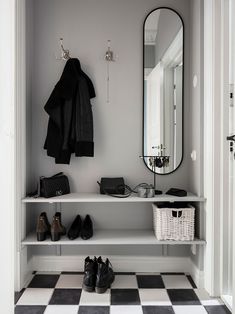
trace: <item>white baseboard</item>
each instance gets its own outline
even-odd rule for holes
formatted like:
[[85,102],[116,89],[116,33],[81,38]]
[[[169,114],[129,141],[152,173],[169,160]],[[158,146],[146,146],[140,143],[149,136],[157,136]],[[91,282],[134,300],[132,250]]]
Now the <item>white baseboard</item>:
[[[108,256],[108,257],[112,263],[114,270],[118,272],[182,272],[189,273],[193,275],[193,279],[198,283],[203,283],[203,272],[200,272],[194,265],[189,257],[159,257],[145,256],[147,257],[139,256]],[[32,261],[32,266],[33,270],[38,271],[83,271],[84,265],[84,260],[86,256],[33,256]]]
[[16,270],[15,279],[15,288],[14,286],[15,291],[19,291],[23,288],[27,286],[32,279],[33,277],[32,273],[33,269],[33,263],[32,265],[33,259],[27,259],[27,251],[24,247],[21,251],[22,252],[17,252],[15,256],[15,272]]
[[204,271],[199,270],[196,266],[192,261],[190,258],[191,265],[190,268],[191,269],[190,273],[195,283],[198,288],[203,288],[205,287],[204,282]]
[[231,295],[221,295],[221,298],[222,300],[231,312],[232,314],[233,300],[233,299]]

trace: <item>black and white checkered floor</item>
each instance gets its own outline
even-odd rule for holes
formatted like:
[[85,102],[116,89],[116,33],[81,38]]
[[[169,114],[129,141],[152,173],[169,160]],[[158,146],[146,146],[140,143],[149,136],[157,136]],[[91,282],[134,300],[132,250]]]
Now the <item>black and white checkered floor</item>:
[[231,312],[222,304],[221,300],[209,297],[205,290],[201,289],[197,289],[191,277],[182,273],[163,273],[159,274],[133,273],[118,273],[112,286],[105,294],[88,293],[82,290],[82,286],[83,274],[76,272],[48,273],[37,272],[27,288],[16,294],[16,301],[15,314],[117,314],[202,314],[226,314]]

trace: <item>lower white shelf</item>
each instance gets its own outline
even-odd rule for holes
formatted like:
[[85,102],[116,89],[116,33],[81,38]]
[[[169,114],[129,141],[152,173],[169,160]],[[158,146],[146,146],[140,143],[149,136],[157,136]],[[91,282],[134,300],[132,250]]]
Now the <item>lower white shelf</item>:
[[171,240],[161,241],[157,240],[154,234],[153,230],[113,230],[94,230],[94,234],[93,237],[87,240],[82,240],[80,237],[74,240],[70,240],[65,236],[61,237],[61,240],[53,243],[49,237],[44,241],[39,242],[36,237],[36,233],[31,233],[22,241],[22,245],[162,245],[166,244],[173,245],[190,245],[194,244],[203,245],[207,242],[196,238],[192,241],[175,241]]

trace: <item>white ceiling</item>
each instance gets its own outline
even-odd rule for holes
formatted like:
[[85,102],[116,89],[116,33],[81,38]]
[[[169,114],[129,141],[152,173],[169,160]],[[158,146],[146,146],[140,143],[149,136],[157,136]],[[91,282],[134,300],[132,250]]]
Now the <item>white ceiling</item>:
[[158,27],[158,25],[160,13],[161,10],[154,10],[147,18],[145,24],[145,44],[148,45],[155,45],[156,38]]

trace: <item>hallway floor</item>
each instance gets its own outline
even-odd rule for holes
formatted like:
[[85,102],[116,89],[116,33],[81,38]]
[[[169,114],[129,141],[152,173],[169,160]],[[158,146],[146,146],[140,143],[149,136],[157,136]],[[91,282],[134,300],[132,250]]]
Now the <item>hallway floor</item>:
[[76,272],[46,273],[40,272],[36,272],[32,280],[27,287],[15,295],[16,301],[15,314],[117,314],[217,314],[225,314],[230,313],[220,299],[210,298],[204,289],[198,289],[190,276],[183,273],[163,273],[159,274],[139,273],[117,273],[112,287],[104,294],[88,293],[82,290],[82,284],[83,274]]

